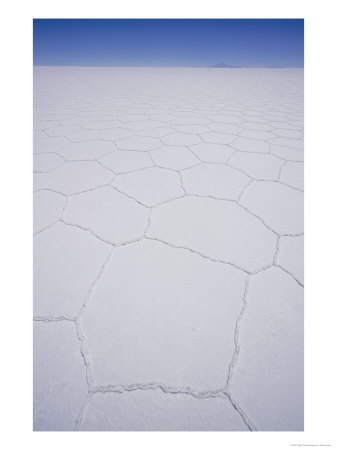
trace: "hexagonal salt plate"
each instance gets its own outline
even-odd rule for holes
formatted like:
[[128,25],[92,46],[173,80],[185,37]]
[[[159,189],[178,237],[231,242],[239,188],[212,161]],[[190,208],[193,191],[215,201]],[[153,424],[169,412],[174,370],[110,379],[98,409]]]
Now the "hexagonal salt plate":
[[228,398],[224,396],[214,398],[197,398],[192,395],[184,394],[168,394],[159,389],[145,390],[141,389],[122,393],[103,393],[97,392],[89,401],[83,417],[80,429],[82,431],[246,431],[247,427],[239,414],[233,407]]
[[113,153],[100,158],[100,162],[106,167],[112,170],[117,174],[127,172],[133,171],[152,166],[152,161],[148,153],[144,152],[134,151],[125,151],[117,150]]
[[270,150],[271,154],[273,154],[278,157],[288,161],[299,162],[303,162],[304,160],[304,154],[303,150],[275,145],[270,145]]
[[240,151],[247,152],[268,153],[269,153],[269,144],[265,142],[258,140],[251,139],[242,137],[239,137],[230,145],[234,148]]
[[183,146],[196,144],[201,142],[201,139],[196,135],[184,133],[174,133],[169,135],[162,138],[162,141],[167,145],[172,145]]
[[302,162],[287,162],[285,166],[282,169],[281,173],[280,180],[286,184],[295,188],[302,190],[304,189],[304,166]]
[[134,200],[129,198],[111,187],[103,187],[85,193],[72,196],[67,207],[64,219],[66,223],[76,224],[93,232],[104,240],[115,244],[128,242],[141,237],[144,233],[148,222],[149,211]]
[[103,121],[97,120],[93,121],[89,121],[82,125],[82,128],[96,130],[101,130],[118,128],[122,126],[123,125],[121,121],[115,120],[105,120]]
[[83,405],[88,392],[85,364],[81,355],[80,343],[78,339],[75,324],[69,321],[48,322],[34,321],[34,421],[33,426],[35,431],[73,431],[75,427]]
[[79,310],[85,299],[92,282],[94,281],[105,262],[111,250],[111,246],[102,242],[87,232],[77,228],[59,223],[35,236],[34,243],[34,316],[58,317],[63,315],[74,316]]
[[34,233],[38,233],[47,227],[51,225],[61,218],[66,201],[65,197],[59,194],[47,190],[45,191],[40,191],[35,193],[33,201],[34,209],[33,219],[34,223],[33,230],[34,228]]
[[151,152],[152,159],[154,160],[155,164],[162,167],[171,169],[175,170],[179,170],[190,167],[200,162],[189,149],[185,147],[173,146],[164,146],[160,148]]
[[235,268],[207,260],[186,250],[173,249],[162,243],[143,240],[136,243],[116,248],[95,289],[86,310],[81,318],[83,331],[87,339],[87,347],[90,354],[92,377],[95,386],[146,384],[156,382],[171,386],[200,391],[216,390],[224,388],[229,365],[234,351],[234,333],[236,320],[241,309],[246,275]]
[[239,202],[250,211],[259,217],[278,234],[298,234],[303,233],[303,210],[304,206],[303,197],[303,192],[290,188],[279,183],[260,181],[253,181],[244,192]]
[[272,263],[276,248],[277,236],[266,227],[255,217],[244,210],[234,202],[217,200],[210,198],[185,197],[157,207],[152,213],[150,225],[147,236],[165,241],[175,246],[188,248],[194,251],[199,252],[207,257],[229,263],[248,271],[256,271]]
[[184,192],[181,187],[179,175],[176,173],[169,170],[154,167],[128,174],[117,176],[113,184],[117,188],[121,191],[134,198],[143,204],[150,207],[161,203],[162,202],[182,196]]
[[35,153],[46,153],[58,151],[64,147],[69,144],[69,142],[66,138],[62,137],[49,137],[51,138],[42,139],[38,141],[35,141],[33,146],[34,152]]
[[273,267],[253,276],[249,283],[246,302],[247,306],[240,327],[240,350],[230,388],[233,397],[245,412],[254,422],[255,427],[261,431],[303,431],[303,415],[304,411],[303,396],[303,288],[279,268]]
[[188,193],[206,196],[212,196],[218,198],[232,199],[234,200],[238,198],[243,189],[249,182],[250,178],[237,170],[224,165],[204,163],[193,168],[185,170],[183,173],[183,185]]
[[140,131],[158,128],[163,127],[167,124],[166,123],[157,121],[149,120],[144,120],[140,121],[135,121],[124,124],[124,128],[136,131]]
[[196,125],[179,125],[175,126],[176,131],[180,133],[198,134],[205,133],[209,131],[209,128],[203,125],[198,125],[194,124]]
[[201,143],[191,147],[191,151],[195,154],[203,161],[208,162],[222,163],[226,163],[230,155],[235,151],[229,146],[224,144],[205,143]]
[[64,161],[61,157],[54,153],[41,153],[39,154],[34,154],[34,171],[35,173],[44,172],[49,172],[65,163],[64,162]]
[[250,130],[246,130],[240,134],[240,137],[248,138],[258,140],[266,141],[274,138],[275,136],[272,132],[264,131],[258,131]]
[[210,123],[209,125],[208,123],[208,128],[213,131],[221,133],[233,134],[235,135],[239,134],[242,130],[241,128],[236,125],[232,124],[220,123]]
[[233,155],[232,155],[229,161],[229,165],[236,168],[241,170],[249,175],[255,179],[260,180],[277,180],[281,168],[284,163],[282,160],[272,155],[267,154],[263,154],[243,152],[237,152]]
[[89,140],[91,141],[80,142],[71,144],[60,150],[57,152],[61,155],[68,161],[81,160],[95,160],[103,156],[113,152],[116,148],[115,144],[111,142],[104,141],[98,140]]
[[104,168],[94,161],[79,161],[75,162],[70,162],[56,169],[53,173],[46,186],[47,187],[68,195],[73,194],[97,187],[106,184],[108,184],[113,180],[114,176],[109,170]]
[[303,285],[304,281],[304,236],[284,236],[280,238],[279,247],[279,251],[277,256],[276,263],[281,267],[288,272],[297,280]]
[[243,121],[242,120],[240,117],[233,115],[220,114],[216,114],[209,117],[212,121],[217,122],[231,124],[239,123]]
[[116,143],[117,147],[122,150],[129,150],[148,151],[157,148],[161,145],[161,141],[158,138],[142,136],[133,136],[135,137],[130,137],[123,139],[118,140]]
[[226,134],[215,132],[210,132],[202,135],[202,140],[205,142],[213,143],[218,144],[230,144],[235,141],[237,137],[234,135],[230,134]]
[[56,136],[64,136],[70,133],[78,131],[82,129],[78,126],[68,125],[57,125],[57,126],[49,128],[47,131],[47,133],[48,135],[53,137]]
[[33,192],[35,192],[44,188],[51,177],[51,174],[49,173],[33,173]]
[[302,139],[289,139],[281,137],[277,138],[276,138],[271,141],[272,144],[280,146],[288,147],[301,150],[303,151],[304,147],[304,143]]

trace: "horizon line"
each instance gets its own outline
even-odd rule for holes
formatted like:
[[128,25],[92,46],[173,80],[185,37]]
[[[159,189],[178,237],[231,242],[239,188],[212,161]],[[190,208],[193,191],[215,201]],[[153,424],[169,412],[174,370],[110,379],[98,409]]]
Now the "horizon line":
[[109,68],[183,68],[206,69],[212,69],[217,70],[221,69],[225,70],[236,69],[267,69],[265,68],[272,69],[304,69],[304,66],[244,66],[222,67],[200,66],[141,66],[131,66],[133,65],[128,66],[110,65],[81,65],[61,64],[63,65],[55,64],[33,64],[33,67],[86,67]]

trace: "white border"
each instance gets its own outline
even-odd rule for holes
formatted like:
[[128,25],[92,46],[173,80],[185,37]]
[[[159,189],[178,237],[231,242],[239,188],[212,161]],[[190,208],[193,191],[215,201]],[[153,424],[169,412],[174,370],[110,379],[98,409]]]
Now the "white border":
[[[336,0],[321,0],[315,3],[308,0],[287,0],[277,1],[241,0],[216,2],[212,0],[198,4],[179,0],[170,0],[161,7],[158,1],[125,1],[120,3],[96,0],[92,2],[64,0],[54,1],[23,1],[6,2],[1,15],[2,71],[1,187],[1,239],[1,279],[1,390],[0,447],[6,450],[58,450],[62,449],[81,450],[177,449],[217,449],[240,450],[250,449],[281,450],[290,448],[290,444],[329,444],[335,449],[336,391],[336,333],[336,239],[337,147],[336,142],[337,64],[336,60],[337,48]],[[137,17],[226,18],[305,18],[305,166],[306,188],[305,202],[306,238],[306,260],[305,319],[306,326],[305,377],[305,432],[207,433],[110,433],[93,432],[81,433],[32,433],[32,244],[31,240],[32,224],[32,160],[32,18],[53,18]]]

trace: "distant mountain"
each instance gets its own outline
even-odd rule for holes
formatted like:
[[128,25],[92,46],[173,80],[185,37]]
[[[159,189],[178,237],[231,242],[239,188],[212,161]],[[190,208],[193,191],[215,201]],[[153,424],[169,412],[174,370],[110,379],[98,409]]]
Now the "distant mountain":
[[238,66],[234,66],[226,64],[222,62],[208,67],[211,68],[234,68]]

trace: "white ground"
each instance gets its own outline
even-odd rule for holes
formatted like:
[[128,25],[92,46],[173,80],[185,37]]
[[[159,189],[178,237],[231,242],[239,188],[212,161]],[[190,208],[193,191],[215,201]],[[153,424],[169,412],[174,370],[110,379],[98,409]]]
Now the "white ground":
[[34,430],[303,430],[303,71],[299,69],[147,69],[125,68],[35,68],[34,101]]

